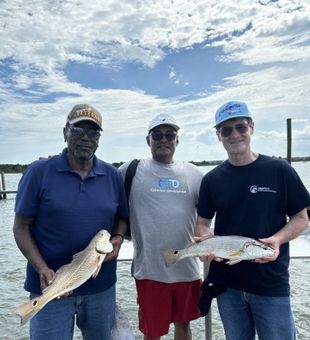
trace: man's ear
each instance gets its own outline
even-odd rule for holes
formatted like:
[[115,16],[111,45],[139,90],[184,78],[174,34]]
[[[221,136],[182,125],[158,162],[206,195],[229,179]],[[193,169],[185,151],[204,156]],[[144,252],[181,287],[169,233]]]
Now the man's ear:
[[222,142],[222,139],[219,131],[217,128],[216,133],[217,136],[219,141]]
[[150,145],[150,138],[148,134],[146,137],[146,141],[148,145],[149,147]]
[[252,120],[249,124],[251,130],[250,133],[252,135],[254,131],[254,123]]
[[64,127],[63,129],[64,141],[67,142],[67,127]]

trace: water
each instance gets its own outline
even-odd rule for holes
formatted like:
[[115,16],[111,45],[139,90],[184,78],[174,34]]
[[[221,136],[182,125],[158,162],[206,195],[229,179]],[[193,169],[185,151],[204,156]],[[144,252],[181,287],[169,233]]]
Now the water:
[[[0,247],[0,289],[2,297],[0,301],[0,318],[1,340],[28,340],[28,324],[20,327],[18,315],[14,312],[15,307],[28,299],[28,293],[24,291],[23,286],[26,261],[15,244],[12,232],[12,228],[14,216],[14,205],[15,199],[14,195],[8,195],[8,199],[0,201],[0,226],[1,230]],[[298,340],[304,340],[309,339],[310,329],[310,299],[309,295],[310,287],[309,279],[310,273],[310,234],[308,233],[291,242],[291,253],[294,257],[291,261],[290,269],[292,294],[292,305],[297,328]],[[118,267],[117,300],[121,304],[127,315],[137,340],[143,338],[137,329],[138,324],[135,285],[130,275],[130,261],[119,261]],[[214,340],[223,340],[224,336],[215,302],[212,307],[212,334]],[[310,162],[298,162],[293,164],[308,189],[310,189]],[[192,322],[192,331],[194,340],[205,338],[204,318],[201,318]],[[5,174],[6,190],[16,190],[20,175]],[[132,257],[132,243],[126,241],[123,246],[120,258],[124,259]],[[161,339],[168,340],[173,340],[173,326],[171,326],[169,334]],[[74,340],[82,339],[77,329]],[[204,167],[204,172],[209,170],[213,167]],[[300,256],[308,256],[309,258],[297,258]]]

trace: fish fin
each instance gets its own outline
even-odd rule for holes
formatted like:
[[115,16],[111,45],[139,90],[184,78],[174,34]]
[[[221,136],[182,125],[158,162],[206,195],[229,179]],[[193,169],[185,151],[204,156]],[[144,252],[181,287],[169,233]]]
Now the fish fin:
[[229,254],[229,258],[234,257],[240,257],[242,255],[242,251],[241,250],[237,250],[235,251],[231,251]]
[[231,259],[226,262],[226,264],[231,265],[233,265],[238,263],[242,261],[242,259],[238,258],[233,259],[232,257]]
[[196,242],[192,242],[188,244],[183,248],[185,249],[189,248],[196,244]]
[[165,249],[163,250],[162,251],[163,255],[165,259],[167,266],[169,266],[175,263],[179,260],[179,254],[177,250],[171,249]]
[[16,312],[20,315],[21,319],[21,325],[23,325],[36,314],[41,310],[40,306],[38,302],[38,298],[35,298],[31,300],[16,307]]
[[95,266],[96,264],[96,269],[92,276],[94,278],[96,278],[101,268],[102,263],[104,259],[104,257],[99,255],[98,257]]
[[79,257],[83,255],[84,255],[84,253],[85,249],[77,253],[75,253],[72,257],[72,259],[74,259]]

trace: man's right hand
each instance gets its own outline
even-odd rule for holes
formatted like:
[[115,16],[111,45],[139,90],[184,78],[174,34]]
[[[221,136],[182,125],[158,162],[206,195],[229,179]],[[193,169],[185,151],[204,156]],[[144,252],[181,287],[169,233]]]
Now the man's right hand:
[[[204,255],[199,257],[199,259],[203,262],[210,262],[214,260],[214,261],[219,262],[223,261],[223,258],[217,257],[212,253],[207,253]],[[214,235],[210,233],[200,236],[194,236],[194,241],[197,243],[201,242],[207,239],[214,237]]]
[[40,282],[40,287],[42,291],[53,282],[55,276],[55,272],[51,269],[47,267],[43,269],[39,272]]

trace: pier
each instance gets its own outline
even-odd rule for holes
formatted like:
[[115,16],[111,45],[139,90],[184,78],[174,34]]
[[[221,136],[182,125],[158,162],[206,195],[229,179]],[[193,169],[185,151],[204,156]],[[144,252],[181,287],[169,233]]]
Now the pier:
[[5,176],[3,172],[1,172],[1,176],[0,189],[0,200],[5,199],[7,198],[7,194],[16,194],[16,190],[6,190]]

